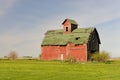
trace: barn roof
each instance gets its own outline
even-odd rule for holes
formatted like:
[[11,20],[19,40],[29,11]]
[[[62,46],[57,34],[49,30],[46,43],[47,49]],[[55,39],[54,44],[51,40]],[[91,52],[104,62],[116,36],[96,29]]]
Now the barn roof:
[[78,25],[76,24],[78,23],[74,20],[70,19],[66,18],[68,19],[64,19],[66,20],[62,23],[63,25],[66,21],[67,20],[72,24]]
[[90,27],[92,28],[78,28],[74,30],[69,34],[63,34],[63,30],[62,29],[60,30],[51,30],[47,31],[45,36],[41,45],[43,46],[47,45],[45,46],[50,45],[67,45],[68,43],[81,44],[87,43],[89,39],[90,34],[96,29],[94,28]]

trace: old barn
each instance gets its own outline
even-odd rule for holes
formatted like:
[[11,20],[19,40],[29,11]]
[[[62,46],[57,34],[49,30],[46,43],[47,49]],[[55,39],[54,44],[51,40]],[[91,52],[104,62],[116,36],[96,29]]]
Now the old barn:
[[74,57],[77,61],[88,61],[91,53],[93,53],[97,51],[99,51],[99,44],[101,43],[99,37],[99,35],[96,29],[97,28],[92,27],[86,28],[78,28],[78,26],[77,22],[71,19],[65,19],[62,24],[63,25],[63,29],[57,30],[50,30],[45,33],[45,36],[42,42],[41,47],[42,54],[41,55],[41,59],[44,60],[64,60],[70,57]]

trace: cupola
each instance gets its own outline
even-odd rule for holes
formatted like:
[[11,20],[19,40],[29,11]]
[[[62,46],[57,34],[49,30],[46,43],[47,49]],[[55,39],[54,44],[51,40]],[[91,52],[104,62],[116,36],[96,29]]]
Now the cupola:
[[71,19],[65,19],[63,23],[62,22],[63,28],[63,33],[70,33],[75,29],[79,26],[78,25],[77,22]]

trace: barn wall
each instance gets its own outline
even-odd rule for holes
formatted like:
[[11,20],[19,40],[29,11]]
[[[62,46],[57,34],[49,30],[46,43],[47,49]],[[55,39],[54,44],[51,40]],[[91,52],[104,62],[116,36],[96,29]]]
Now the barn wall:
[[63,59],[67,58],[66,57],[65,52],[66,54],[66,47],[64,46],[42,46],[41,50],[42,48],[42,52],[41,59],[44,60],[61,60],[61,53],[63,55]]
[[99,52],[99,43],[100,45],[99,41],[99,37],[95,29],[91,34],[89,38],[88,45],[87,43],[87,47],[88,51],[87,49],[88,53],[88,60],[90,60],[90,58],[91,54],[95,52]]
[[75,57],[77,61],[87,61],[87,45],[86,44],[80,45],[69,44],[67,45],[68,57]]
[[97,36],[96,31],[95,31],[91,33],[88,44],[88,50],[92,53],[96,52],[97,50],[99,53],[99,46],[100,42],[99,44],[98,34]]
[[44,60],[61,60],[61,56],[62,58],[61,53],[63,56],[63,58],[64,60],[70,57],[72,57],[76,58],[77,61],[87,61],[87,48],[86,44],[80,45],[69,44],[66,46],[42,46],[42,54],[41,59]]

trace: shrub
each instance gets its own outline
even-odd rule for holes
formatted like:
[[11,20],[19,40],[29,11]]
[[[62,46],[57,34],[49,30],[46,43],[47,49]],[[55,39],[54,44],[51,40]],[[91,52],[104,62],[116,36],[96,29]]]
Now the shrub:
[[90,58],[92,62],[93,61],[98,61],[99,59],[99,53],[97,52],[93,53],[92,53]]
[[41,59],[41,54],[39,54],[39,59]]
[[68,62],[70,64],[76,63],[77,62],[75,57],[68,57],[66,61],[64,62]]
[[100,59],[102,59],[100,61],[104,62],[108,60],[110,58],[109,53],[108,53],[104,51],[102,51],[100,55]]
[[16,60],[18,56],[16,52],[15,51],[11,51],[8,55],[8,59],[11,60]]
[[111,64],[111,62],[112,61],[109,60],[105,61],[105,64]]
[[110,57],[108,52],[103,51],[101,52],[96,52],[91,55],[91,61],[104,62],[106,62]]

